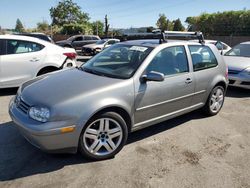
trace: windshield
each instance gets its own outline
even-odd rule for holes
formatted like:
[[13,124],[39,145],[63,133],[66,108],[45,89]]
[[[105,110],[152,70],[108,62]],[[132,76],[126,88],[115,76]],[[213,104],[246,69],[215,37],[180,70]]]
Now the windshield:
[[73,37],[70,37],[66,40],[73,41],[75,38],[75,36],[71,36]]
[[147,47],[130,45],[120,44],[116,44],[106,49],[102,52],[95,56],[82,66],[82,69],[86,71],[87,72],[91,72],[91,73],[109,77],[124,79],[126,79],[130,78],[148,55],[152,50],[154,48],[150,47]]
[[250,44],[238,44],[225,54],[225,56],[239,56],[246,57],[250,57]]
[[103,44],[107,41],[105,40],[99,40],[95,43],[98,44]]

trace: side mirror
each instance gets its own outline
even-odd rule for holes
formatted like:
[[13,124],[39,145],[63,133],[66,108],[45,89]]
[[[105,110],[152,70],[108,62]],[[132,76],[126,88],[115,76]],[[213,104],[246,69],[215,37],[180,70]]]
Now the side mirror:
[[159,82],[164,81],[164,74],[158,72],[152,71],[150,72],[149,73],[144,75],[141,77],[143,82],[151,81],[155,81]]
[[223,54],[223,45],[221,41],[217,41],[215,44],[215,45],[220,52],[222,56]]

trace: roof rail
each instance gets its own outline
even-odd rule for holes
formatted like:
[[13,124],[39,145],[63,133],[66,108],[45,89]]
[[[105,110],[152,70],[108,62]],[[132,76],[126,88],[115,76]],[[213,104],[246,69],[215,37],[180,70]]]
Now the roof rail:
[[199,41],[199,43],[204,44],[204,37],[202,33],[203,32],[191,32],[173,31],[156,31],[158,32],[146,33],[133,33],[124,35],[123,37],[125,37],[125,40],[142,39],[159,39],[159,42],[160,44],[166,42],[168,38],[183,39],[198,39]]

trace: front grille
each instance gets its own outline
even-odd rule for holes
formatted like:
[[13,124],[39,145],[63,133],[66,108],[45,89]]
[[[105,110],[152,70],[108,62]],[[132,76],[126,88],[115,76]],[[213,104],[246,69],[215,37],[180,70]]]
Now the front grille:
[[242,71],[234,70],[230,70],[229,68],[228,73],[229,74],[238,74]]
[[31,106],[26,103],[26,101],[25,103],[21,97],[17,97],[16,100],[16,105],[18,109],[19,109],[26,114],[27,114],[30,107]]

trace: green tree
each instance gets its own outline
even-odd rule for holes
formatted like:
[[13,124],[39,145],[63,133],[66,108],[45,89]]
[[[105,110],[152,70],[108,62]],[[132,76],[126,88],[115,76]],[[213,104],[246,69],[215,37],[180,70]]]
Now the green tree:
[[104,26],[103,21],[102,23],[99,19],[98,21],[93,22],[92,25],[93,34],[96,35],[100,35],[101,37],[104,33]]
[[61,3],[60,1],[56,7],[51,7],[50,10],[50,15],[52,19],[52,25],[55,25],[62,26],[65,24],[83,24],[88,22],[89,18],[88,14],[81,11],[81,7],[79,6],[71,0],[62,0]]
[[188,31],[193,31],[198,30],[194,27],[196,26],[197,18],[198,17],[187,17],[185,21],[188,25]]
[[146,30],[147,33],[152,33],[152,32],[155,28],[151,26],[149,27],[147,27]]
[[211,14],[204,13],[198,16],[192,17],[187,17],[187,18],[185,22],[188,23],[189,27],[189,31],[201,31],[207,36],[216,35],[220,36],[239,35],[243,36],[246,35],[250,36],[250,10],[244,10],[240,11],[231,11],[219,12]]
[[91,24],[78,24],[73,23],[69,24],[64,24],[61,30],[61,34],[71,35],[82,34],[91,34],[93,33]]
[[185,29],[185,28],[182,24],[180,19],[178,17],[178,19],[173,21],[173,30],[176,31],[184,31]]
[[16,22],[15,30],[16,32],[20,32],[20,33],[25,31],[24,27],[22,23],[19,18],[18,18]]
[[38,22],[37,25],[37,31],[42,32],[47,32],[50,28],[50,26],[47,21],[41,21],[43,22]]
[[163,31],[168,30],[169,21],[166,17],[165,14],[159,14],[159,17],[156,24],[158,28],[159,28]]

